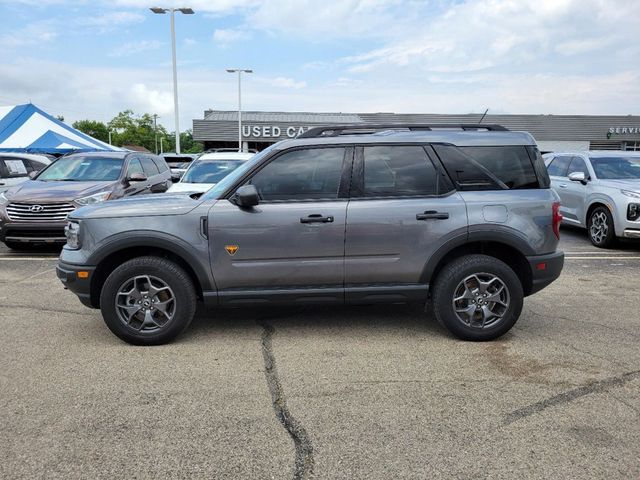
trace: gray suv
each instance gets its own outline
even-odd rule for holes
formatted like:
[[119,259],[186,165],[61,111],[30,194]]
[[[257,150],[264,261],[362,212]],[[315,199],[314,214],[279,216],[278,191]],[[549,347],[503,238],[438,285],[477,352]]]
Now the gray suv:
[[562,271],[564,255],[556,250],[559,239],[559,198],[551,189],[548,174],[531,134],[488,125],[382,125],[314,128],[294,139],[277,143],[243,164],[205,194],[152,196],[124,199],[85,207],[70,213],[66,243],[56,271],[63,284],[75,293],[85,305],[101,309],[104,320],[113,333],[130,344],[160,344],[173,340],[191,323],[198,301],[208,307],[281,304],[370,304],[378,302],[429,302],[440,322],[460,339],[493,340],[508,331],[519,318],[524,298],[552,283]]

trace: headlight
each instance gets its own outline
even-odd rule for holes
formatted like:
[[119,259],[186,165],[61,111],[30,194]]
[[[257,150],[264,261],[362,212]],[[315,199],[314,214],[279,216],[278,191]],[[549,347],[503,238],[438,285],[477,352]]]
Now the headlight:
[[640,199],[640,193],[626,190],[620,190],[622,191],[620,192],[626,196],[633,198],[637,198]]
[[74,221],[70,221],[65,228],[65,234],[67,241],[67,246],[72,249],[80,249],[80,238],[79,240],[80,224]]
[[108,192],[103,192],[84,197],[75,200],[76,203],[82,206],[89,205],[101,202],[106,200],[110,197],[111,193],[110,191]]

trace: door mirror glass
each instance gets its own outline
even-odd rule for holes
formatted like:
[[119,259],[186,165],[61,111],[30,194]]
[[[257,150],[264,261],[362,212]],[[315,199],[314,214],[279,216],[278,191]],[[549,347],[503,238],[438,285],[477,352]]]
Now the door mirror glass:
[[172,182],[178,182],[181,178],[182,177],[184,172],[172,172],[171,174],[171,178]]
[[247,208],[255,206],[259,204],[259,197],[257,189],[254,185],[245,185],[241,186],[231,198],[231,201],[236,205],[240,207]]
[[586,177],[584,173],[585,172],[573,172],[569,174],[569,180],[577,182],[586,183]]
[[134,172],[129,176],[128,180],[131,182],[142,182],[147,181],[147,178],[145,174],[140,172]]

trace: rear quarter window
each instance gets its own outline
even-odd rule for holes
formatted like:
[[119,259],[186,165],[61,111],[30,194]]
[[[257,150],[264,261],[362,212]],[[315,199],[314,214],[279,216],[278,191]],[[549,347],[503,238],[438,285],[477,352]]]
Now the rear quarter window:
[[[543,173],[544,165],[536,150],[531,153],[526,146],[467,146],[459,147],[451,145],[433,145],[434,149],[440,158],[450,176],[460,190],[536,189],[548,187],[548,177]],[[536,168],[537,163],[541,164]]]

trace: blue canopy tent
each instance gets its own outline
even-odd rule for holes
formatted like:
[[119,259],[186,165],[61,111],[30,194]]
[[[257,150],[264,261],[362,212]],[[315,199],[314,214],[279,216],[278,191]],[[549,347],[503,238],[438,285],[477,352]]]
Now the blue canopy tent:
[[0,152],[16,152],[62,154],[74,151],[123,151],[121,149],[95,139],[63,123],[32,104],[25,104],[16,106],[0,107]]

